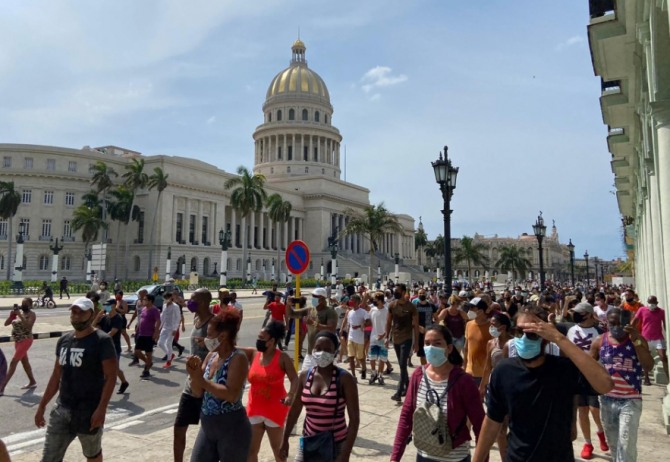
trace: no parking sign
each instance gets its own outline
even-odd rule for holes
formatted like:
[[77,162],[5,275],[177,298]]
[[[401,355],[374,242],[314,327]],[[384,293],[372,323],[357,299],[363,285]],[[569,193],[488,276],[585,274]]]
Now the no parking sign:
[[294,240],[288,246],[285,255],[285,260],[287,268],[292,274],[297,275],[302,274],[308,267],[310,259],[310,254],[309,249],[306,243],[300,240]]

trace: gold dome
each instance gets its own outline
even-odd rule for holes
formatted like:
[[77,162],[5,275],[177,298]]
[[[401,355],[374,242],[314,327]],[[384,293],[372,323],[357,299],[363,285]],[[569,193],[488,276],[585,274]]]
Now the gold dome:
[[302,48],[306,48],[306,47],[303,41],[299,39],[298,39],[293,43],[292,48],[298,47]]
[[330,104],[329,92],[322,78],[315,72],[308,68],[305,58],[305,44],[298,38],[292,46],[293,57],[290,66],[277,74],[273,79],[268,89],[266,96],[266,100],[276,96],[292,94],[296,94],[304,96],[312,96],[320,99],[324,99],[327,104]]

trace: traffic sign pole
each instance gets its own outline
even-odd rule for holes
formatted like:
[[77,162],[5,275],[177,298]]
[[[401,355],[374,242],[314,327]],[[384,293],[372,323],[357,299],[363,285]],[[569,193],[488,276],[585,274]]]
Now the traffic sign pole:
[[[301,318],[299,317],[294,320],[295,331],[294,340],[295,343],[294,348],[294,366],[297,372],[301,369],[299,368],[300,346],[300,336]],[[298,300],[300,297],[300,274],[296,274],[296,288],[295,295]],[[301,309],[300,303],[301,302],[297,302],[297,309]]]
[[[296,276],[296,287],[295,298],[300,299],[300,275],[309,267],[310,255],[309,248],[305,242],[298,240],[290,242],[287,247],[285,257],[286,266],[290,272]],[[299,317],[294,320],[295,329],[294,342],[295,340],[294,357],[294,364],[296,371],[299,370],[300,344],[300,324],[301,318]],[[300,310],[300,301],[295,304]]]

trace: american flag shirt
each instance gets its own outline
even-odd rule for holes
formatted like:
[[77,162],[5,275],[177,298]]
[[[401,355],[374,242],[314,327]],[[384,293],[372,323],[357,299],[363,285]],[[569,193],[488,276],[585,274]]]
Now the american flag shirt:
[[614,381],[614,388],[604,396],[622,399],[641,399],[641,391],[642,369],[641,364],[637,355],[633,344],[629,338],[620,344],[614,345],[609,342],[609,334],[603,334],[600,350],[600,361],[609,373]]

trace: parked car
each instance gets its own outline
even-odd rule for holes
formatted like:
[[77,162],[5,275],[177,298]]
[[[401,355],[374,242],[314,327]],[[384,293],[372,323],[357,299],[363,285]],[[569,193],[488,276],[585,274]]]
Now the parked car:
[[163,302],[163,294],[168,291],[171,292],[176,288],[181,296],[183,297],[183,292],[179,286],[170,283],[158,284],[143,286],[134,294],[124,296],[123,300],[128,304],[129,311],[135,311],[139,292],[142,290],[146,290],[149,294],[155,296],[154,305],[160,310],[162,310]]

